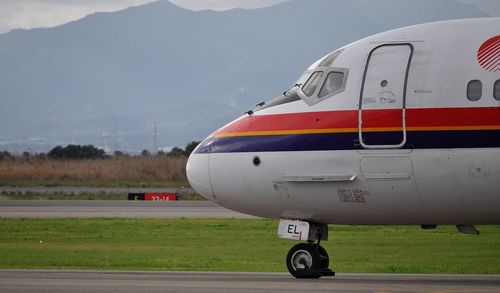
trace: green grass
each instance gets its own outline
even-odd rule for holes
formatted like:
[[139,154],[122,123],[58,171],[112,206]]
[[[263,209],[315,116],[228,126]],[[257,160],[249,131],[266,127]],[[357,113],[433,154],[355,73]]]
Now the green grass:
[[5,180],[0,180],[0,186],[25,187],[102,187],[141,187],[164,188],[189,187],[189,183],[183,180],[177,181],[149,180],[129,180],[131,179],[123,180],[85,179],[32,179],[27,179]]
[[[265,220],[209,219],[0,219],[0,268],[33,268],[137,270],[220,271],[286,271],[284,260],[289,248],[297,242],[279,239],[276,235],[277,221]],[[330,240],[323,243],[331,258],[331,268],[339,272],[418,273],[500,274],[500,226],[479,226],[482,234],[478,236],[457,233],[454,227],[439,227],[435,230],[421,230],[417,227],[330,226]]]

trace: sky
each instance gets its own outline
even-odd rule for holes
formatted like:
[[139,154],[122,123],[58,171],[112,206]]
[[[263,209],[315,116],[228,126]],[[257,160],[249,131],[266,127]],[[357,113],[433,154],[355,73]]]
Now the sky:
[[[78,19],[95,12],[107,12],[120,10],[132,6],[142,5],[157,0],[0,0],[0,33],[4,33],[14,29],[26,29],[42,27],[51,27],[63,24]],[[216,10],[224,10],[241,7],[242,8],[257,8],[271,5],[289,0],[170,0],[175,4],[188,9],[195,10],[211,9]],[[479,3],[475,0],[457,0],[468,4],[478,4],[478,8],[492,15],[500,16],[500,0],[483,1]]]

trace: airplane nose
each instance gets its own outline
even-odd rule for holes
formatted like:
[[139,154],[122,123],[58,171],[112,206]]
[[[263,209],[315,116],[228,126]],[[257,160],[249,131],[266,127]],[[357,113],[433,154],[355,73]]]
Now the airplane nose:
[[206,154],[192,153],[189,158],[187,163],[186,170],[188,180],[192,188],[198,193],[206,198],[210,200],[215,200],[215,198],[210,180],[210,168],[209,164],[210,154],[204,153]]

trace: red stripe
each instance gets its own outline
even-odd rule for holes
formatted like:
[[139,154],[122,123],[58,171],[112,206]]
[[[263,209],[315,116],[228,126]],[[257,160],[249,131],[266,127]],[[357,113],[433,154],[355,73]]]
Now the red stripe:
[[[308,129],[353,128],[358,128],[358,110],[346,110],[344,111],[334,111],[261,115],[246,116],[236,121],[217,131],[216,134],[268,131],[304,130]],[[440,108],[406,109],[406,123],[407,127],[453,127],[476,126],[495,126],[500,125],[500,107],[483,107],[479,108]],[[402,111],[397,109],[389,110],[367,110],[363,111],[363,128],[376,127],[401,127]]]
[[387,110],[364,110],[362,114],[363,129],[367,128],[380,127],[402,127],[402,109],[389,109]]
[[286,130],[309,129],[320,129],[342,127],[357,127],[357,119],[358,115],[357,111],[352,111],[347,111],[294,113],[266,115],[260,115],[246,116],[225,127],[217,132],[217,134],[224,133],[260,131],[273,131]]
[[500,125],[500,107],[483,107],[479,108],[445,108],[423,109],[407,109],[407,125],[410,127],[433,127],[472,126]]

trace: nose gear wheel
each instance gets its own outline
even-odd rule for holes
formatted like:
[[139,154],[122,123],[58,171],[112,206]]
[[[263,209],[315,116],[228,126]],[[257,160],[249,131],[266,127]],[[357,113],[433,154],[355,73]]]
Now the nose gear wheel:
[[328,269],[329,263],[329,258],[328,254],[324,248],[318,244],[306,243],[300,243],[291,248],[287,255],[286,263],[289,271],[295,278],[318,278],[325,275],[333,275],[334,273]]

